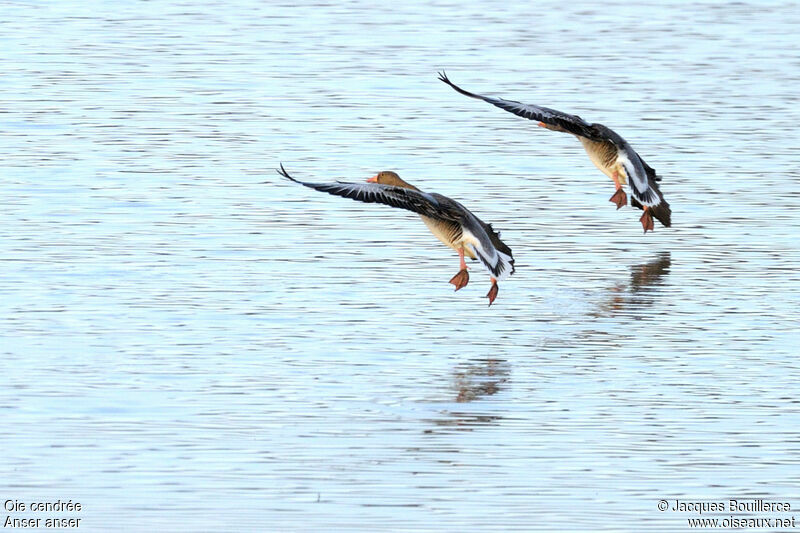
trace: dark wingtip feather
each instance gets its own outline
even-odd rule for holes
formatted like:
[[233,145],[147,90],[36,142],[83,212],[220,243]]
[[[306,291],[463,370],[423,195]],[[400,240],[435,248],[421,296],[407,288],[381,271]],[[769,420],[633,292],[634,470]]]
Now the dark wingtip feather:
[[296,183],[303,183],[290,176],[288,173],[285,169],[282,163],[280,163],[280,169],[276,169],[276,172],[280,175]]
[[484,99],[483,97],[473,93],[467,91],[461,88],[455,84],[451,81],[449,79],[444,71],[438,73],[439,75],[439,80],[447,84],[455,90],[460,93],[466,96],[478,99]]

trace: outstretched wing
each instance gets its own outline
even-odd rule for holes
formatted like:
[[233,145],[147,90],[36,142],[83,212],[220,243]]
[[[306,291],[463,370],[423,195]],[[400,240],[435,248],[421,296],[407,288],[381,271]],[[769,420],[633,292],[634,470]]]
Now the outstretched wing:
[[322,183],[311,183],[298,180],[289,175],[281,163],[281,168],[276,172],[292,181],[319,191],[367,203],[379,203],[407,210],[436,219],[442,220],[459,221],[458,214],[439,202],[433,195],[412,189],[375,183],[348,183],[344,182]]
[[604,140],[594,129],[592,124],[587,122],[580,117],[548,108],[499,98],[484,96],[469,92],[452,83],[443,71],[439,75],[439,80],[444,82],[460,93],[469,97],[483,100],[500,108],[524,118],[544,123],[570,133],[598,141]]

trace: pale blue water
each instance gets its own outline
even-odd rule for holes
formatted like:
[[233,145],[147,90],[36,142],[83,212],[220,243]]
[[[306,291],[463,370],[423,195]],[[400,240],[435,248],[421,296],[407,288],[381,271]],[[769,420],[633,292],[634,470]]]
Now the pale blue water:
[[[659,2],[633,8],[629,3],[409,2],[379,8],[368,2],[64,2],[8,2],[0,9],[2,186],[0,305],[0,405],[3,415],[0,497],[5,501],[80,501],[82,521],[80,531],[360,530],[686,531],[688,513],[658,512],[657,500],[764,498],[800,505],[800,375],[798,321],[800,200],[797,149],[800,9],[796,3]],[[447,281],[457,270],[457,256],[437,242],[413,214],[325,195],[284,181],[273,172],[281,161],[300,179],[357,181],[389,168],[424,189],[455,197],[499,229],[515,254],[517,273],[502,284],[496,305],[486,308],[487,275],[475,268],[469,286],[455,295]],[[616,128],[663,177],[662,188],[673,209],[674,227],[643,236],[636,212],[608,204],[613,184],[593,167],[577,141],[462,96],[435,80],[441,68],[466,89],[562,109]],[[6,511],[2,519],[50,515]]]

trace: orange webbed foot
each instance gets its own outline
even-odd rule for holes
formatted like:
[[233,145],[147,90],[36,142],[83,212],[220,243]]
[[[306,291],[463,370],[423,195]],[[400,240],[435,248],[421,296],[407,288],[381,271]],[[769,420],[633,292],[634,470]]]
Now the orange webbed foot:
[[486,296],[489,300],[489,306],[491,306],[494,301],[495,300],[499,290],[498,287],[497,282],[493,277],[492,280],[492,285],[489,291]]
[[644,212],[640,220],[645,234],[648,230],[650,231],[654,231],[654,224],[652,216],[651,216],[647,207],[645,207]]
[[467,269],[462,269],[448,282],[455,286],[455,292],[467,285],[469,280],[469,275]]
[[616,204],[618,211],[622,207],[627,205],[628,202],[627,195],[622,188],[618,188],[614,194],[609,200],[611,202]]

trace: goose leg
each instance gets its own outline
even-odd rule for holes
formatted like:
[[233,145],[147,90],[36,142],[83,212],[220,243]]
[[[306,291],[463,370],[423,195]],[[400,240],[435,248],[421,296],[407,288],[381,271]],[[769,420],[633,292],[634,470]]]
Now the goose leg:
[[489,291],[486,296],[489,300],[489,306],[491,306],[496,297],[498,293],[498,289],[497,280],[491,277],[492,285]]
[[616,204],[618,210],[623,206],[627,205],[627,196],[623,189],[621,184],[619,180],[617,172],[614,172],[612,178],[614,182],[616,187],[616,191],[609,200],[611,202]]
[[455,286],[455,292],[467,285],[469,280],[469,275],[467,271],[467,266],[465,262],[464,256],[464,252],[463,248],[459,248],[458,252],[460,260],[460,271],[448,282]]
[[649,206],[643,206],[643,210],[644,212],[640,220],[642,224],[645,234],[648,230],[653,231],[654,229],[654,224],[653,219],[649,211]]

